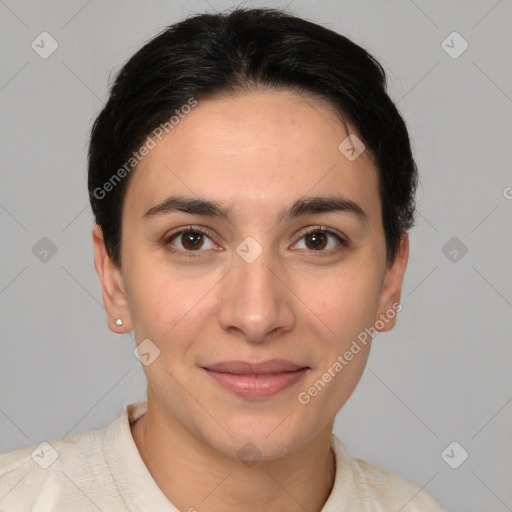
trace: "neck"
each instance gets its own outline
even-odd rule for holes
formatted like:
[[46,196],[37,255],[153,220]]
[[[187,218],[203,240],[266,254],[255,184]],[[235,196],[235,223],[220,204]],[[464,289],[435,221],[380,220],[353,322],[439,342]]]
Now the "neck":
[[252,512],[264,510],[270,512],[286,510],[290,512],[321,511],[333,487],[335,476],[335,459],[330,447],[331,425],[296,451],[278,459],[266,461],[261,460],[252,465],[225,456],[188,431],[184,426],[155,412],[148,400],[148,412],[131,425],[134,441],[145,464],[158,486],[177,509],[191,512],[205,510],[216,512],[228,510],[235,512]]

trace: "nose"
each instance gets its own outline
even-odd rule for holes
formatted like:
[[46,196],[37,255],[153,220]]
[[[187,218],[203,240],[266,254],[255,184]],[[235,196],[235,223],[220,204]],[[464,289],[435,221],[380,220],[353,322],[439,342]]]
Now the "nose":
[[264,251],[255,261],[247,262],[237,254],[233,254],[233,266],[223,283],[221,304],[218,319],[220,325],[224,330],[255,343],[260,343],[276,336],[280,333],[292,330],[295,324],[296,318],[293,306],[293,294],[286,285],[286,277],[278,263],[272,260],[271,256]]

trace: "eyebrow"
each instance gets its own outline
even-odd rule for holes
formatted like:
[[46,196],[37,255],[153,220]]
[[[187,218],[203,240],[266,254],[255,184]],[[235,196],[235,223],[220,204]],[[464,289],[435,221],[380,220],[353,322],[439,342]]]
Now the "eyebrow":
[[[337,196],[317,196],[313,197],[301,198],[296,201],[289,207],[280,212],[277,217],[278,221],[288,220],[310,214],[338,212],[350,213],[360,220],[367,224],[368,216],[361,206],[351,200]],[[180,212],[211,217],[216,217],[227,221],[231,220],[231,208],[227,208],[214,201],[198,198],[191,198],[179,196],[172,196],[167,198],[156,206],[152,207],[144,213],[143,218],[151,218],[157,216],[176,212]]]

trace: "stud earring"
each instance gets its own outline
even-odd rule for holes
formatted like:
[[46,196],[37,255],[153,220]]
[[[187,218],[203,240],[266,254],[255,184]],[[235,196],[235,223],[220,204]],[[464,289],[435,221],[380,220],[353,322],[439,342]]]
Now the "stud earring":
[[118,318],[114,320],[114,323],[118,326],[122,326],[123,324],[123,322],[121,318]]

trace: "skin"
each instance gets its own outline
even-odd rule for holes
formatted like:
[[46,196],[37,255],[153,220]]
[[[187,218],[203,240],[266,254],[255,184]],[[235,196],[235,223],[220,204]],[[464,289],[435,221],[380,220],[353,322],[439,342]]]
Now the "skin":
[[[100,226],[94,227],[95,266],[99,276],[110,330],[119,334],[134,330],[137,343],[148,338],[160,349],[160,355],[144,369],[148,383],[148,413],[132,425],[133,438],[150,473],[169,500],[181,510],[236,511],[320,511],[332,489],[336,471],[329,441],[335,417],[360,380],[368,356],[370,343],[305,406],[298,402],[298,395],[318,380],[364,329],[370,327],[399,300],[408,254],[408,239],[405,233],[393,264],[387,264],[376,169],[367,152],[350,162],[337,147],[348,136],[343,123],[329,104],[285,90],[274,92],[253,92],[202,100],[144,159],[132,174],[122,212],[122,269],[115,266],[107,254]],[[262,361],[274,358],[286,359],[310,368],[300,381],[276,395],[260,400],[246,400],[221,387],[200,366],[228,360]],[[366,222],[349,212],[325,212],[278,220],[279,213],[300,198],[336,195],[355,201],[367,214]],[[177,211],[144,218],[144,213],[171,195],[212,200],[231,210],[229,220]],[[207,228],[212,235],[190,258],[180,236],[167,243],[178,252],[167,251],[165,242],[174,231],[190,226]],[[251,264],[240,257],[235,248],[249,235],[261,245],[263,253]],[[261,460],[249,468],[237,454],[248,441],[256,445]],[[303,236],[305,228],[325,227],[350,241],[346,248],[332,235]],[[380,331],[390,330],[396,322],[393,317]],[[124,326],[116,326],[112,319],[122,317]],[[310,242],[321,240],[320,249]]]

